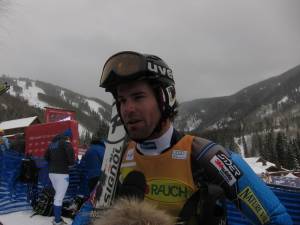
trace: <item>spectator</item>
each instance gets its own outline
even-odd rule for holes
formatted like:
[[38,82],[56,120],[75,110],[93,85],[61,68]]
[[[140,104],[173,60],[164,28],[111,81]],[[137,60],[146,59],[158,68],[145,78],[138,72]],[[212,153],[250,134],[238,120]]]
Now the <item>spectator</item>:
[[64,133],[56,136],[53,139],[45,153],[45,160],[47,160],[49,165],[49,177],[55,191],[54,201],[53,208],[54,216],[53,225],[60,225],[67,224],[62,220],[61,215],[62,203],[69,184],[69,167],[73,165],[75,161],[74,156],[74,151],[70,142],[72,135],[71,129],[67,129]]
[[105,143],[99,138],[93,138],[87,151],[83,157],[82,159],[84,162],[86,174],[86,177],[88,180],[89,193],[91,192],[97,183],[98,179],[101,174],[101,169],[105,148]]

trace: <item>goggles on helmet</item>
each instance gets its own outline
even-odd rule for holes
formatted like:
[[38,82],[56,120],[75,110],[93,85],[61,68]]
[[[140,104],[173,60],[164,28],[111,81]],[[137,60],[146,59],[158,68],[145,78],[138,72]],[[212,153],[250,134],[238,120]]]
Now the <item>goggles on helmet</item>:
[[143,79],[156,80],[169,85],[174,85],[172,71],[163,60],[155,56],[149,55],[144,55],[136,52],[128,51],[124,51],[116,54],[112,56],[108,59],[104,65],[100,81],[100,86],[106,88],[106,90],[109,90],[119,83],[126,81]]

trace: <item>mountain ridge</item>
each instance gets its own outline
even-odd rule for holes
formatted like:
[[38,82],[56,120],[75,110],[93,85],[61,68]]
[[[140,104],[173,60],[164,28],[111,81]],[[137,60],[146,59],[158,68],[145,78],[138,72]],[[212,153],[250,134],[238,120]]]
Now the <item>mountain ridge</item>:
[[[273,117],[279,118],[286,114],[300,115],[300,65],[299,65],[281,74],[250,85],[231,95],[209,98],[200,98],[189,101],[183,102],[179,105],[179,114],[174,123],[176,128],[183,131],[199,133],[207,129],[222,129],[228,127],[234,127],[239,130],[242,122],[244,127],[244,132],[250,132],[256,128],[246,121],[250,120],[255,124],[259,124],[263,120]],[[25,78],[15,78],[3,75],[1,75],[0,80],[10,84],[11,88],[7,94],[11,97],[19,98],[24,104],[27,102],[31,114],[35,112],[41,117],[43,106],[56,107],[73,110],[77,113],[78,120],[81,125],[81,130],[85,130],[85,132],[94,133],[98,131],[100,126],[107,126],[110,118],[111,108],[109,104],[98,98],[85,96],[68,89],[42,81]],[[0,116],[0,120],[8,119],[14,117],[23,115],[16,113],[4,116]],[[4,103],[0,103],[0,109],[5,110]]]
[[[264,108],[268,108],[273,111],[272,115],[279,113],[288,113],[288,111],[293,109],[293,113],[299,114],[300,110],[299,101],[300,103],[300,65],[299,65],[281,74],[248,86],[231,95],[212,98],[198,99],[180,104],[179,111],[179,116],[180,118],[175,121],[178,127],[186,131],[199,131],[205,128],[213,128],[215,123],[220,123],[220,121],[229,120],[222,125],[230,126],[233,122],[243,121],[251,119],[255,122],[263,118],[262,112]],[[185,122],[183,122],[189,118],[195,118],[192,120],[198,121],[198,126],[189,128]]]

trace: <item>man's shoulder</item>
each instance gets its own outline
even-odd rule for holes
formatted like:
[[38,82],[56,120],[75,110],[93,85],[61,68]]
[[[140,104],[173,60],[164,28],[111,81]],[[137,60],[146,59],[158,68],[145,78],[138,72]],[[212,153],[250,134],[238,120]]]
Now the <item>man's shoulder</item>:
[[212,142],[211,140],[197,136],[193,136],[192,149],[201,149],[208,145],[208,144]]
[[218,144],[217,144],[211,140],[197,136],[194,136],[192,144],[192,154],[194,155],[198,155],[205,151],[210,149],[214,149],[214,151],[225,151],[225,148],[222,146]]

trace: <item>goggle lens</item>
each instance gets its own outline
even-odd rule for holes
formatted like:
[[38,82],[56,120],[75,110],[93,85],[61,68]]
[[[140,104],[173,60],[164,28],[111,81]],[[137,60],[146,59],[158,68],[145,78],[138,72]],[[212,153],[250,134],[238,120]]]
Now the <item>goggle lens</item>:
[[144,59],[141,55],[133,53],[127,53],[121,53],[111,57],[106,63],[104,66],[100,82],[100,85],[102,85],[107,81],[112,78],[109,77],[112,76],[113,71],[115,75],[123,77],[129,77],[129,76],[137,73],[142,71],[145,67],[145,63]]

